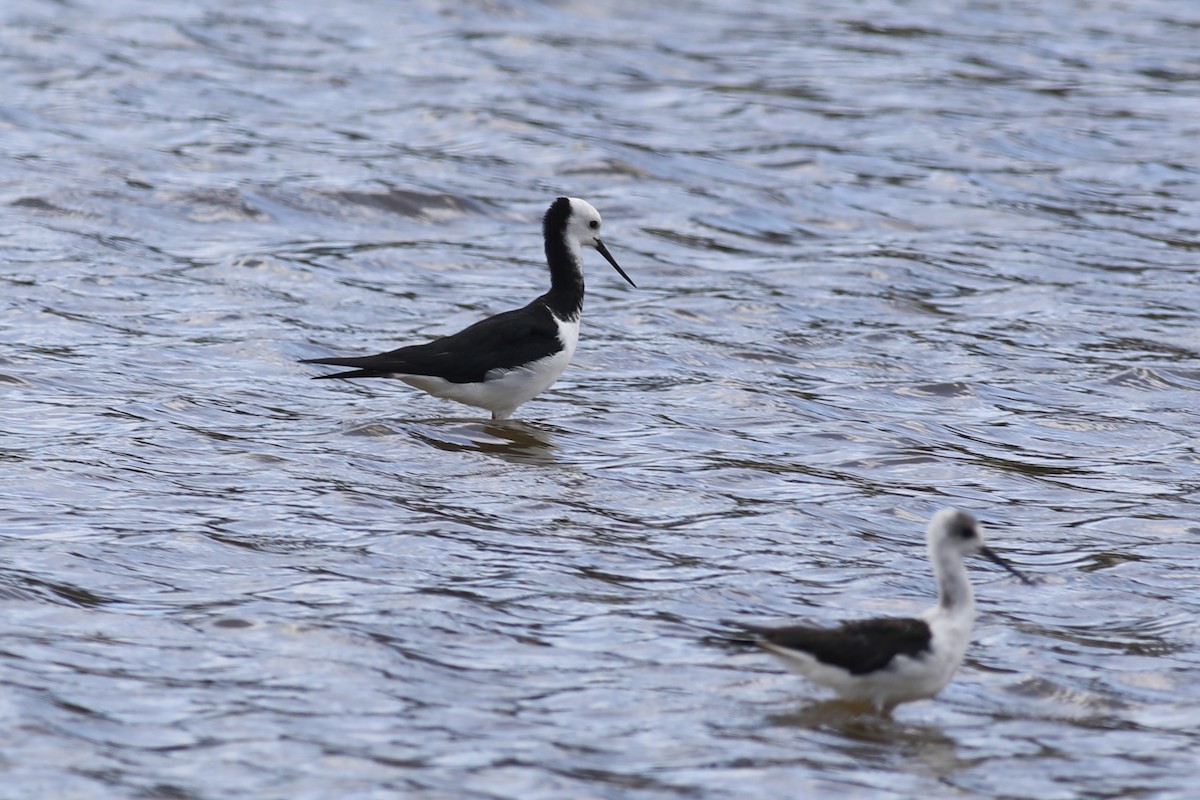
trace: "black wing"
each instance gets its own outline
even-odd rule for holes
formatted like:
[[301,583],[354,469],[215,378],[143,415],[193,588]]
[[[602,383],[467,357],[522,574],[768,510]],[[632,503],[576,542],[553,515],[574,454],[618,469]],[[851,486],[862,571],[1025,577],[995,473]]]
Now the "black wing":
[[798,626],[779,628],[748,627],[763,640],[780,647],[808,653],[821,662],[848,670],[851,674],[860,675],[885,669],[897,655],[914,657],[929,651],[932,633],[926,621],[909,618],[878,618],[845,623],[837,628],[827,629]]
[[327,379],[336,378],[382,377],[394,374],[437,376],[454,383],[482,382],[489,370],[513,368],[555,353],[562,347],[558,334],[558,324],[540,298],[522,308],[502,313],[482,320],[456,333],[425,344],[409,346],[371,356],[306,359],[302,362],[354,367],[351,371],[316,377]]

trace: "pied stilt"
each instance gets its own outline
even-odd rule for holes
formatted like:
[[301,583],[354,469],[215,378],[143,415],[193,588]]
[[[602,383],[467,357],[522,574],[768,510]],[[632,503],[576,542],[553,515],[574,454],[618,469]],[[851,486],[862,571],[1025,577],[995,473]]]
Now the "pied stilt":
[[582,266],[582,246],[595,248],[630,285],[636,286],[609,252],[600,239],[601,217],[594,207],[579,198],[559,197],[551,204],[543,219],[545,252],[551,279],[550,289],[524,307],[491,316],[449,336],[371,356],[310,358],[302,362],[352,367],[347,371],[315,377],[326,379],[376,377],[399,379],[432,395],[490,411],[493,419],[506,419],[522,404],[551,386],[570,362],[578,340],[584,289]]

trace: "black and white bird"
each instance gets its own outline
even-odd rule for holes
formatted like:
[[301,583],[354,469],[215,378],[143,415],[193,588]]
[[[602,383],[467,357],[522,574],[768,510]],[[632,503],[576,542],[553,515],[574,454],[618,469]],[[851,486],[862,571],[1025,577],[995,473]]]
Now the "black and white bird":
[[933,516],[927,528],[928,553],[938,584],[938,603],[916,618],[879,618],[848,622],[834,628],[795,626],[776,628],[744,626],[756,636],[752,641],[779,657],[787,667],[818,684],[835,690],[843,700],[865,704],[886,712],[901,703],[932,697],[947,685],[962,660],[969,643],[975,613],[974,594],[962,559],[976,553],[994,561],[1028,584],[1032,582],[984,544],[980,525],[972,514],[958,509],[942,509]]
[[306,359],[302,362],[352,367],[347,371],[316,377],[325,379],[377,377],[399,379],[432,395],[490,411],[493,420],[507,419],[520,405],[550,387],[569,364],[578,341],[584,292],[582,247],[594,247],[630,285],[637,288],[600,239],[601,216],[593,206],[578,198],[558,197],[550,206],[543,219],[545,253],[551,278],[549,290],[524,307],[491,316],[449,336],[371,356]]

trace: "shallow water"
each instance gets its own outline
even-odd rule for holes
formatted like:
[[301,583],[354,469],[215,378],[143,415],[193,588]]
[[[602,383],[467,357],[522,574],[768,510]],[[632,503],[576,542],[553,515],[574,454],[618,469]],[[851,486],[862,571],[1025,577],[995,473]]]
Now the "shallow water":
[[[755,3],[712,0],[663,9],[638,3],[271,3],[12,0],[0,12],[0,62],[8,78],[0,107],[0,327],[0,515],[7,564],[0,574],[0,710],[5,796],[207,798],[956,796],[1053,798],[1186,795],[1195,784],[1198,580],[1200,213],[1200,7],[1182,1]],[[983,562],[971,564],[981,608],[967,662],[943,694],[879,719],[849,716],[763,654],[734,652],[711,641],[725,620],[836,619],[920,610],[933,593],[920,534],[927,516],[945,504],[975,509],[989,524],[991,543],[1039,582],[1027,588]],[[539,216],[555,194],[585,196],[605,214],[606,243],[641,288],[634,291],[592,253],[581,348],[561,381],[502,426],[393,382],[316,383],[298,358],[379,350],[451,331],[542,291]]]

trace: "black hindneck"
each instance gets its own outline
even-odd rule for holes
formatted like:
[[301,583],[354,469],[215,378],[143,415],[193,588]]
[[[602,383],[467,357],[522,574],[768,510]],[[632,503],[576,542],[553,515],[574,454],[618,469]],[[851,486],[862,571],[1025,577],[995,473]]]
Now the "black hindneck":
[[551,288],[543,297],[546,303],[556,315],[564,319],[577,317],[581,312],[584,294],[584,283],[579,254],[570,248],[565,238],[565,230],[551,230],[548,225],[545,231],[545,253],[551,276]]

